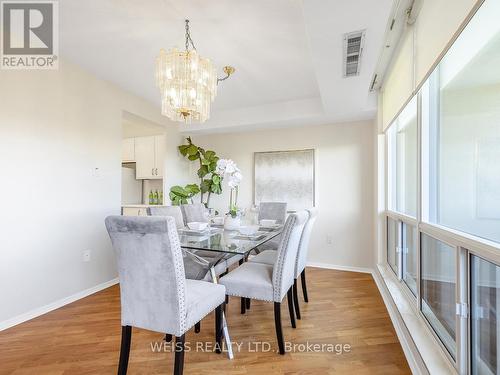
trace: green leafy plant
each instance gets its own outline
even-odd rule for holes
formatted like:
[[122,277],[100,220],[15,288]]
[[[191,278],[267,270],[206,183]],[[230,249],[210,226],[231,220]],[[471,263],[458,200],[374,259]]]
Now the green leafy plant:
[[[222,194],[222,177],[216,173],[217,163],[219,158],[213,150],[206,150],[201,147],[194,145],[190,137],[186,137],[187,144],[178,146],[179,152],[190,161],[199,161],[199,167],[197,174],[200,179],[200,185],[192,184],[186,186],[190,186],[194,185],[198,187],[198,191],[194,195],[200,193],[200,201],[208,207],[210,200],[211,194]],[[179,201],[178,186],[171,187],[170,195],[173,205],[175,203],[171,196],[176,197],[176,201]],[[172,192],[175,187],[176,192]],[[183,204],[182,202],[177,204]]]
[[238,194],[238,186],[235,187],[230,190],[230,203],[229,210],[228,214],[233,218],[237,218],[239,211],[237,204]]
[[236,218],[238,215],[238,207],[236,205],[232,205],[229,210],[228,214],[233,218]]
[[187,204],[191,202],[193,197],[200,192],[200,190],[197,184],[189,184],[184,187],[180,186],[173,186],[170,190],[169,196],[171,200],[173,205]]

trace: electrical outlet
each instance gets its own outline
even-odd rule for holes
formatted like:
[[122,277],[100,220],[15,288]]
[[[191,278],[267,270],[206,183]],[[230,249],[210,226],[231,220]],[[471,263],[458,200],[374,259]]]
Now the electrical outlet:
[[331,235],[327,235],[326,238],[326,243],[330,245],[333,243],[333,240]]
[[86,262],[90,262],[91,258],[91,250],[85,250],[83,253],[83,261]]

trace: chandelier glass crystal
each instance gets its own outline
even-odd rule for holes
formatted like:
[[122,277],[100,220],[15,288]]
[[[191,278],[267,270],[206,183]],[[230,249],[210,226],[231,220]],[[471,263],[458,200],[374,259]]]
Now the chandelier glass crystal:
[[210,107],[216,96],[218,81],[226,79],[233,72],[234,68],[228,69],[232,72],[228,73],[225,67],[227,77],[218,80],[216,69],[210,60],[199,55],[191,39],[189,31],[189,21],[186,19],[186,43],[184,52],[173,47],[169,52],[161,49],[156,61],[156,84],[161,93],[162,109],[162,114],[174,121],[188,122],[205,122],[210,117]]

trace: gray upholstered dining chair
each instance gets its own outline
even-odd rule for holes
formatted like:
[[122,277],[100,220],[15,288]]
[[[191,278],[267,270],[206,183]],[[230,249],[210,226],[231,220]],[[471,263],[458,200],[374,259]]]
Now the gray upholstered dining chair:
[[176,337],[174,374],[179,375],[183,373],[185,334],[190,328],[215,309],[216,313],[216,341],[220,346],[222,342],[222,314],[225,295],[225,287],[221,285],[197,280],[187,280],[185,276],[182,254],[174,219],[170,217],[142,217],[108,216],[105,221],[106,227],[110,236],[117,260],[120,284],[122,336],[118,374],[126,374],[130,350],[132,327],[159,332]]
[[[294,305],[297,316],[297,319],[301,319],[300,309],[297,292],[297,279],[301,276],[301,281],[304,300],[307,304],[308,300],[306,281],[306,275],[305,271],[311,233],[317,216],[318,210],[317,208],[311,208],[307,210],[308,212],[308,218],[306,223],[304,226],[300,241],[299,249],[297,255],[295,267],[295,276],[293,288]],[[249,260],[248,262],[272,265],[275,263],[277,256],[277,252],[273,250],[265,250]]]
[[[214,269],[217,276],[227,272],[228,268],[230,265],[226,259],[220,260],[221,255],[210,251],[201,251],[191,250],[192,252],[183,251],[183,260],[186,278],[189,279],[198,280],[211,281],[210,269],[212,264],[216,264]],[[147,209],[148,216],[170,216],[174,218],[177,230],[185,227],[182,211],[180,206],[152,206]],[[195,332],[199,333],[201,329],[201,323],[197,323],[195,326]]]
[[149,216],[170,216],[174,218],[177,230],[183,228],[185,225],[182,212],[180,206],[151,206],[146,209]]
[[[244,256],[237,255],[221,260],[221,254],[209,251],[193,250],[183,252],[183,259],[186,278],[189,279],[211,281],[210,267],[214,264],[215,275],[219,276],[227,272],[229,267],[242,259]],[[170,216],[174,218],[177,229],[181,229],[185,227],[181,206],[150,206],[147,211],[148,215],[153,216]],[[201,329],[201,323],[195,324],[195,332],[199,333]],[[204,204],[200,205],[205,209]]]
[[[208,222],[209,220],[208,210],[203,203],[195,203],[191,204],[180,205],[183,215],[185,224],[192,222]],[[217,266],[216,271],[217,275],[227,272],[228,268],[239,261],[240,265],[243,261],[243,256],[239,255],[234,255],[231,257],[226,259],[222,265],[222,263]],[[198,252],[197,254],[204,257],[210,257],[210,253],[206,252],[202,253]]]
[[[220,256],[220,254],[208,251],[196,251],[196,256],[189,256],[192,254],[183,251],[184,259],[184,266],[186,274],[186,278],[191,279],[203,279],[210,282],[211,277],[209,273],[211,262],[217,261]],[[180,206],[156,206],[158,207],[150,206],[147,211],[149,216],[170,216],[174,218],[177,230],[184,228],[184,221],[182,211]],[[215,267],[216,274],[219,275],[226,272],[228,265],[226,260],[221,260]]]
[[185,204],[181,205],[181,208],[185,224],[192,222],[208,222],[209,220],[208,210],[203,203],[195,203],[191,204]]
[[[265,220],[263,219],[276,220],[276,224],[282,224],[286,221],[287,206],[287,202],[261,202],[259,205],[258,221]],[[265,250],[270,249],[277,249],[282,236],[278,236],[259,247],[255,252],[258,253]]]
[[264,219],[276,220],[276,224],[284,224],[286,218],[287,206],[287,202],[261,202],[259,205],[259,209],[258,218],[259,222]]
[[277,253],[277,257],[274,265],[270,265],[252,262],[247,262],[230,272],[219,280],[220,284],[226,285],[226,295],[274,302],[275,325],[280,354],[285,354],[284,342],[282,330],[281,317],[281,303],[287,294],[288,305],[292,327],[295,328],[295,316],[293,308],[292,292],[292,288],[294,281],[294,273],[297,253],[304,225],[307,219],[307,213],[304,211],[300,211],[289,216],[284,226],[282,234],[283,234]]

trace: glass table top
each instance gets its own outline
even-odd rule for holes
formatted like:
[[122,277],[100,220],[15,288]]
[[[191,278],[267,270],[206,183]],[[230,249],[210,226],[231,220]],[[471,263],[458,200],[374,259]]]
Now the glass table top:
[[238,231],[230,231],[213,225],[205,231],[195,231],[187,229],[180,229],[178,233],[180,242],[182,248],[198,250],[207,250],[221,253],[236,254],[245,254],[268,241],[279,235],[282,230],[282,226],[271,228],[263,227],[259,227],[258,232],[252,235],[246,235],[242,234]]

